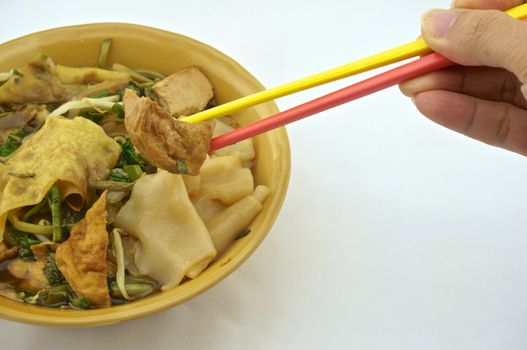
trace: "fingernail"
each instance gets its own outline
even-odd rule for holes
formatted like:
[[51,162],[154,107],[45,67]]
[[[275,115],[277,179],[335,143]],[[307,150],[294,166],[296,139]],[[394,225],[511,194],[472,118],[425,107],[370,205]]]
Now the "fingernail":
[[423,32],[429,35],[438,39],[445,37],[457,17],[457,13],[453,11],[447,10],[439,10],[431,10],[423,14],[421,20],[421,24]]

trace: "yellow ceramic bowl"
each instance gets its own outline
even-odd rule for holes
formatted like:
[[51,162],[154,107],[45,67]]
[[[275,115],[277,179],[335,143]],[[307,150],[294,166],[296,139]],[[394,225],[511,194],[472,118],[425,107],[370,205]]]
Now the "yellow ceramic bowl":
[[[232,59],[211,47],[181,35],[142,26],[127,24],[90,24],[49,30],[32,34],[0,45],[0,71],[7,71],[45,53],[59,64],[78,66],[82,65],[97,66],[97,62],[100,42],[107,37],[113,39],[109,62],[116,62],[135,68],[149,68],[165,73],[175,72],[190,65],[197,65],[203,70],[215,88],[216,100],[221,103],[262,90],[263,86],[248,72]],[[211,287],[239,267],[259,245],[270,229],[277,216],[285,196],[290,172],[290,153],[287,135],[285,129],[278,129],[255,138],[257,158],[254,170],[256,183],[268,186],[271,192],[270,197],[265,201],[263,210],[251,225],[251,233],[238,241],[219,259],[205,270],[199,277],[170,290],[128,304],[104,309],[81,311],[53,309],[14,302],[0,297],[0,316],[8,319],[35,324],[62,326],[90,326],[111,324],[151,314],[182,303]],[[235,115],[242,125],[279,111],[274,103],[266,103]]]

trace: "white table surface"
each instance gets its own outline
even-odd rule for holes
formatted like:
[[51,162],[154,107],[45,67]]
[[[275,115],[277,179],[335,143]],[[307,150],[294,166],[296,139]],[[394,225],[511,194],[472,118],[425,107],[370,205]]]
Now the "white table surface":
[[[0,348],[5,349],[368,349],[479,349],[527,349],[527,245],[525,203],[527,196],[527,159],[474,141],[438,126],[420,116],[410,101],[394,88],[288,127],[292,154],[292,172],[288,195],[276,224],[257,252],[237,271],[212,289],[182,305],[157,315],[108,327],[70,330],[31,326],[0,320]],[[239,61],[267,86],[274,86],[409,41],[418,35],[420,13],[431,7],[448,7],[448,0],[310,1],[171,1],[167,0],[129,1],[41,1],[0,0],[0,42],[39,30],[71,24],[112,21],[140,23],[182,33],[212,45]],[[279,100],[280,109],[289,107],[353,81],[349,80]]]

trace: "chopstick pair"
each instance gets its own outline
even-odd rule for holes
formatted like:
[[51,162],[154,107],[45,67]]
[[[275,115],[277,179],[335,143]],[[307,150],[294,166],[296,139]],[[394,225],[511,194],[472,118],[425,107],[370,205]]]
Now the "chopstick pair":
[[[210,152],[298,120],[379,91],[427,73],[456,64],[438,53],[433,52],[421,38],[412,42],[342,66],[273,88],[253,94],[201,112],[183,119],[189,122],[195,122],[207,120],[219,117],[271,100],[330,82],[421,55],[425,56],[406,64],[349,86],[274,115],[241,127],[228,133],[212,139],[209,148]],[[513,18],[527,20],[527,3],[505,11]]]

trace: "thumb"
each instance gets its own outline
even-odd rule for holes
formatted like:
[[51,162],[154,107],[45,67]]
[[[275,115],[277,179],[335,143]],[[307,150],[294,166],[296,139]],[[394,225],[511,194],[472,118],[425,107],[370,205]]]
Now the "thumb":
[[504,68],[514,73],[523,84],[527,83],[527,24],[517,20],[502,12],[493,10],[430,10],[422,16],[422,33],[423,37],[430,47],[450,59],[460,64],[467,65],[487,66]]

